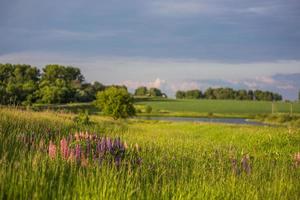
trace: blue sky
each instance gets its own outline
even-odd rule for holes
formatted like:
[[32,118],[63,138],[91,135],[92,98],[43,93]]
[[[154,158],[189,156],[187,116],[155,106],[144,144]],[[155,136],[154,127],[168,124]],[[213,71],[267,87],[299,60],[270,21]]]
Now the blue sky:
[[[36,65],[40,67],[48,63],[68,64],[80,67],[89,81],[97,80],[106,84],[115,83],[124,83],[131,89],[139,85],[156,86],[161,88],[172,94],[178,89],[198,88],[203,89],[210,86],[230,86],[238,88],[254,89],[258,88],[269,89],[283,93],[285,97],[295,99],[300,86],[299,82],[300,76],[300,4],[299,0],[158,0],[112,0],[108,1],[98,0],[67,0],[63,1],[55,0],[50,1],[32,0],[0,0],[0,62],[25,63]],[[291,82],[291,73],[293,78]]]

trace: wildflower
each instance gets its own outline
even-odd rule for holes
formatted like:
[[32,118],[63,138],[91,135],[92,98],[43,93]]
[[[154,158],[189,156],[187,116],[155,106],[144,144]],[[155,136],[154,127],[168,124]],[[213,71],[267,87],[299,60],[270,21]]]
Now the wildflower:
[[110,138],[107,138],[106,141],[107,150],[111,152],[112,152],[112,142]]
[[81,148],[79,144],[77,144],[75,149],[75,153],[76,161],[80,161],[81,155]]
[[243,170],[249,175],[251,172],[250,162],[250,158],[248,154],[244,155],[241,161],[241,165]]
[[53,144],[51,140],[49,146],[48,151],[49,157],[52,159],[54,159],[56,155],[56,145]]
[[76,157],[76,153],[74,149],[72,149],[71,148],[70,153],[68,160],[72,162],[75,161]]
[[60,142],[61,154],[62,158],[66,159],[68,158],[69,150],[68,143],[66,139],[64,137]]

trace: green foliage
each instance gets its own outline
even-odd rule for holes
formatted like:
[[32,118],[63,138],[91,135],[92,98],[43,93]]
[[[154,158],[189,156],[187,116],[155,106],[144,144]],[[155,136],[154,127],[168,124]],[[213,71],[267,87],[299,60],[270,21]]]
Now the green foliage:
[[110,87],[104,91],[100,92],[97,93],[96,105],[106,114],[111,116],[115,119],[124,118],[130,117],[135,115],[135,109],[133,105],[133,97],[123,88]]
[[52,104],[74,102],[89,102],[96,99],[96,92],[105,90],[105,86],[98,82],[92,84],[84,82],[84,76],[81,74],[80,69],[68,66],[68,67],[57,65],[46,65],[41,76],[38,69],[29,65],[0,64],[0,104],[5,105],[10,104],[14,104],[18,105],[22,104],[26,105],[30,105],[37,102],[42,103]]
[[252,90],[235,90],[231,88],[209,88],[204,92],[204,96],[200,90],[176,91],[176,98],[179,99],[198,99],[202,98],[209,99],[218,99],[225,100],[229,99],[244,100],[248,100],[269,101],[280,101],[282,100],[282,96],[276,93],[268,92],[270,91],[265,91],[257,90],[253,92]]
[[36,67],[32,67],[29,65],[18,65],[4,64],[0,64],[0,93],[1,97],[0,100],[0,104],[20,104],[26,102],[26,104],[31,104],[35,99],[34,94],[38,87],[39,71]]
[[156,88],[150,88],[149,91],[149,96],[154,97],[162,97],[163,95],[160,89]]
[[196,90],[181,91],[177,91],[176,94],[176,98],[179,99],[198,99],[202,98],[202,92],[200,90],[194,89]]
[[138,87],[135,91],[134,95],[137,96],[142,96],[157,97],[162,97],[167,98],[167,95],[160,90],[161,89],[156,88],[152,88],[148,89],[147,87],[141,86],[143,87]]
[[145,87],[140,87],[136,89],[134,94],[137,96],[144,96],[148,95],[148,89]]
[[88,110],[83,111],[85,112],[81,111],[77,116],[76,115],[73,119],[74,122],[79,125],[88,125],[92,122],[90,122],[90,118],[89,115]]

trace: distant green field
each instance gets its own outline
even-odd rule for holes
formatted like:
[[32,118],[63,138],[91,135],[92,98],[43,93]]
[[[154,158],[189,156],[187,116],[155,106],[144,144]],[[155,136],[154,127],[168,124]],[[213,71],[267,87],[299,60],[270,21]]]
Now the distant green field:
[[[154,112],[164,111],[175,112],[191,112],[206,113],[239,114],[253,114],[272,113],[272,102],[260,101],[248,101],[226,100],[153,100],[151,101],[141,101],[137,102],[137,105],[150,105],[153,109]],[[274,113],[286,113],[290,112],[291,104],[284,102],[274,102]],[[293,103],[292,108],[294,113],[300,113],[300,103]]]

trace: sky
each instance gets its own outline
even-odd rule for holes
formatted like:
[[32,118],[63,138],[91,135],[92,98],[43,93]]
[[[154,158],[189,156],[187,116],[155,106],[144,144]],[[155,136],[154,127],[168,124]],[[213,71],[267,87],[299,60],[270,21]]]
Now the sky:
[[80,68],[88,81],[99,81],[105,84],[126,84],[131,91],[138,86],[158,87],[171,96],[179,89],[199,89],[204,90],[208,87],[233,87],[237,89],[257,89],[270,90],[284,94],[284,98],[297,99],[300,85],[300,0],[150,0],[63,0],[42,1],[38,0],[0,0],[0,63],[22,63],[31,64],[41,68],[45,65],[52,63],[75,66]]

